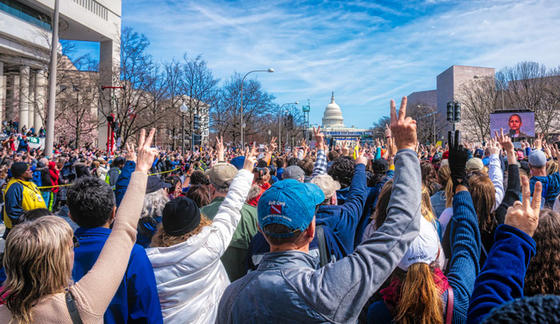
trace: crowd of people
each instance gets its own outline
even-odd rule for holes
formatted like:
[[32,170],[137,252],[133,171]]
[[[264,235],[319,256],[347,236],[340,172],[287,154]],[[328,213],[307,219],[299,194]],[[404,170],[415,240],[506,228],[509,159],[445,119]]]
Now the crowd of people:
[[5,247],[0,272],[0,322],[8,323],[390,323],[560,323],[560,255],[560,196],[559,148],[542,137],[514,143],[503,131],[483,146],[462,142],[458,131],[450,134],[446,145],[418,145],[415,121],[406,115],[406,96],[398,111],[391,100],[391,120],[384,137],[370,144],[328,146],[320,129],[314,130],[313,145],[303,144],[288,151],[278,148],[274,139],[265,145],[237,148],[218,137],[214,146],[205,146],[194,152],[159,151],[153,144],[155,130],[141,132],[137,142],[111,156],[91,148],[71,149],[60,145],[50,154],[4,141],[0,159]]

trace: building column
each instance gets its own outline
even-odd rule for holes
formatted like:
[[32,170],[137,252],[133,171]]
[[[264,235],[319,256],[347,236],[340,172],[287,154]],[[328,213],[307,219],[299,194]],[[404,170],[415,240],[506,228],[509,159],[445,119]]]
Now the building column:
[[6,91],[6,78],[4,75],[4,63],[0,61],[0,126],[4,120],[5,105]]
[[31,71],[30,73],[28,105],[28,129],[30,129],[35,126],[34,125],[34,119],[35,103],[36,105],[35,98],[35,92],[36,84],[35,71]]
[[17,109],[19,102],[19,90],[20,78],[19,74],[15,73],[11,73],[9,76],[9,84],[7,88],[7,93],[9,90],[9,95],[7,95],[6,100],[6,119],[10,121],[15,121],[17,118]]
[[19,127],[18,132],[22,130],[24,126],[29,130],[29,122],[28,118],[29,110],[29,88],[30,74],[30,70],[29,66],[20,66],[20,80],[19,115]]
[[39,131],[43,126],[43,119],[45,115],[45,107],[46,99],[45,95],[46,85],[45,70],[39,70],[36,75],[35,90],[35,101],[36,105],[34,113],[34,127],[37,134],[39,133]]

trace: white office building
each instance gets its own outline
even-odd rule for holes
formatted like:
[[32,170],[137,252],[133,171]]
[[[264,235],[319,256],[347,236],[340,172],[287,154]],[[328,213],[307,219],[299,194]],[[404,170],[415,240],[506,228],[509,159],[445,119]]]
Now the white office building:
[[[38,131],[45,123],[45,110],[47,99],[47,86],[49,56],[52,33],[52,22],[55,0],[0,0],[0,120],[18,120],[20,129],[24,126],[29,130],[32,126]],[[118,70],[120,58],[119,50],[121,21],[121,0],[60,0],[59,35],[60,39],[100,42],[100,67],[101,79],[104,85],[112,85],[113,75]],[[101,146],[106,142],[106,125],[99,128],[99,142]],[[105,102],[102,109],[108,111],[111,103]]]

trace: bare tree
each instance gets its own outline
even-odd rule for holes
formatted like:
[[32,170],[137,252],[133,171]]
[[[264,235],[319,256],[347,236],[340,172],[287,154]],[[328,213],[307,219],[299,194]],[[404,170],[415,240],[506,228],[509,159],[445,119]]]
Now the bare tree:
[[493,76],[476,79],[463,84],[459,92],[458,98],[461,104],[461,122],[459,127],[464,131],[465,140],[475,140],[481,142],[485,141],[490,136],[490,113],[494,112],[500,103],[499,98],[500,94],[498,90]]
[[[121,147],[125,145],[128,139],[137,133],[140,129],[152,127],[158,123],[165,115],[166,106],[159,106],[165,96],[165,83],[160,69],[153,61],[151,56],[146,52],[150,43],[146,36],[138,33],[127,27],[122,30],[120,42],[120,74],[112,77],[116,89],[111,89],[100,86],[102,101],[112,101],[114,118],[118,125],[116,132],[116,137],[121,139]],[[103,112],[107,116],[110,112]]]
[[376,121],[370,129],[372,133],[373,138],[384,139],[385,137],[385,132],[386,126],[390,124],[390,117],[388,116],[383,116]]
[[501,84],[507,84],[507,89],[506,93],[508,100],[514,108],[531,110],[535,112],[535,120],[537,131],[546,135],[559,129],[558,120],[560,116],[560,112],[558,104],[558,81],[559,75],[558,70],[547,70],[545,65],[534,62],[521,62],[512,67],[507,67],[497,73],[496,77]]
[[424,144],[431,143],[435,144],[437,140],[437,134],[441,131],[442,127],[437,123],[437,108],[422,102],[414,102],[409,105],[410,109],[406,111],[410,117],[417,121],[417,132],[418,142]]
[[[212,110],[211,114],[212,126],[216,133],[226,137],[226,139],[238,144],[240,136],[240,91],[242,78],[240,74],[236,73],[224,84],[220,91],[216,106]],[[260,82],[253,80],[246,80],[243,87],[243,105],[244,123],[246,124],[245,133],[248,142],[252,140],[254,136],[262,130],[258,125],[258,121],[268,114],[274,112],[276,106],[273,104],[274,96],[264,91],[261,86]]]

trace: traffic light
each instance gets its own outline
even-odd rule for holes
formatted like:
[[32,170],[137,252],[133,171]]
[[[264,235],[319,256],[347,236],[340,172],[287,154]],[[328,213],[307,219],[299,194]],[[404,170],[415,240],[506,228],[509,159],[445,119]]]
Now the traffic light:
[[202,135],[197,134],[193,134],[193,144],[196,146],[201,146]]
[[461,119],[461,106],[459,102],[454,102],[454,120],[455,122],[459,122]]
[[447,121],[452,122],[453,120],[453,102],[448,102],[447,105]]
[[459,122],[461,119],[461,107],[460,103],[456,101],[452,101],[447,103],[447,121],[452,122]]

